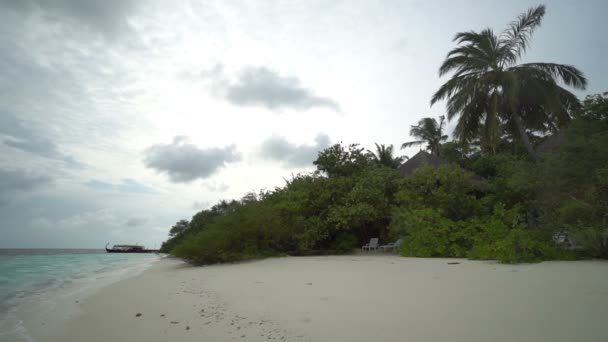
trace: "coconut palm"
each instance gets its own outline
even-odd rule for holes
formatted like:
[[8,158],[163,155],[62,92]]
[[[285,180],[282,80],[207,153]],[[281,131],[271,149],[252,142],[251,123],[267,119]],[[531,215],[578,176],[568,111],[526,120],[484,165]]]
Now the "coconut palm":
[[556,129],[566,123],[570,117],[569,112],[580,103],[574,95],[559,84],[579,89],[585,89],[587,81],[582,72],[573,66],[551,63],[533,63],[517,64],[528,47],[534,31],[540,25],[545,12],[545,6],[541,5],[530,9],[511,22],[508,28],[498,36],[490,28],[477,32],[473,31],[457,33],[454,39],[458,46],[449,52],[439,71],[440,76],[454,72],[451,78],[436,91],[431,100],[431,105],[443,99],[447,99],[447,110],[448,120],[459,117],[454,133],[464,143],[478,136],[485,151],[495,152],[501,133],[499,128],[503,122],[512,122],[529,153],[535,158],[534,151],[528,138],[527,129],[536,129],[540,126]]
[[368,151],[370,154],[373,160],[376,164],[392,168],[396,168],[400,165],[403,160],[403,157],[394,157],[393,154],[394,149],[393,145],[385,146],[384,144],[380,144],[375,143],[376,148],[376,152]]
[[439,123],[436,119],[428,117],[421,119],[416,126],[411,126],[410,131],[410,135],[419,139],[401,144],[401,149],[414,146],[426,144],[426,148],[431,154],[439,155],[439,150],[441,143],[447,141],[448,136],[444,134],[445,120],[445,116],[439,116]]

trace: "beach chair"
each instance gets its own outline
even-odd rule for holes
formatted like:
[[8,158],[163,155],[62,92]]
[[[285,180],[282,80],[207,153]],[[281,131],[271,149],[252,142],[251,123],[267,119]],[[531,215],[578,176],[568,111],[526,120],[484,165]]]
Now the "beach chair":
[[402,239],[399,239],[393,243],[391,243],[384,245],[378,247],[383,250],[385,252],[391,250],[395,251],[396,250],[399,248],[402,243]]
[[371,238],[368,244],[362,246],[362,250],[366,250],[371,251],[372,249],[376,250],[378,249],[378,245],[379,239],[377,238]]

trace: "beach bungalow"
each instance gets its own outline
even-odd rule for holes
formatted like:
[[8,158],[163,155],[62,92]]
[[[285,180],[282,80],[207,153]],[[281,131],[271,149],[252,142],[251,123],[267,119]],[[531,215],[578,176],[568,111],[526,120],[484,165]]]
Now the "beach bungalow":
[[[439,157],[426,151],[421,150],[411,158],[406,161],[397,168],[404,177],[409,177],[419,168],[425,165],[435,168],[445,165],[449,165],[451,163]],[[470,175],[472,181],[475,186],[475,192],[483,193],[486,189],[487,184],[487,180],[471,171],[465,169]]]
[[416,169],[420,167],[425,164],[435,168],[440,166],[449,164],[448,162],[437,156],[428,152],[421,150],[415,155],[406,161],[398,167],[399,171],[406,177],[412,175]]

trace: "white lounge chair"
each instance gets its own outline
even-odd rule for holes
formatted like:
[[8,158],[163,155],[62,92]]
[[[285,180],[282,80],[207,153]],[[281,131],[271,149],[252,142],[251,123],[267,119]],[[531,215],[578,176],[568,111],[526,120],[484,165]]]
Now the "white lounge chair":
[[385,245],[379,246],[383,251],[396,250],[399,248],[402,243],[402,239],[399,239],[393,243],[390,243]]
[[372,249],[377,250],[379,246],[378,247],[379,239],[377,238],[371,238],[369,243],[363,246],[362,245],[362,250],[366,250],[371,251]]

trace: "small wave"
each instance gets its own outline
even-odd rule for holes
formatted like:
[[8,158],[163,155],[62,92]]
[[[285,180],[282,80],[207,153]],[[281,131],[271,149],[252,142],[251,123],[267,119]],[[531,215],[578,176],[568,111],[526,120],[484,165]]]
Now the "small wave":
[[14,307],[7,308],[7,310],[0,310],[0,311],[5,313],[0,315],[0,341],[25,342],[34,342],[24,325],[24,322],[17,317],[16,313],[17,307],[13,306]]
[[96,273],[104,273],[110,271],[114,269],[114,267],[108,266],[104,267],[103,267],[94,271]]
[[101,288],[121,279],[138,274],[147,268],[155,258],[131,257],[127,256],[118,258],[102,254],[84,253],[77,255],[54,254],[48,257],[42,258],[38,255],[32,256],[16,256],[8,258],[0,258],[0,269],[3,273],[3,279],[8,282],[0,288],[0,341],[30,342],[32,339],[26,329],[27,324],[31,318],[20,309],[28,306],[28,311],[33,306],[37,315],[45,315],[61,308],[62,315],[72,310],[76,311],[77,307],[74,303],[94,293]]
[[53,286],[53,285],[57,284],[57,280],[53,279],[45,279],[47,280],[40,281],[32,284],[30,287],[32,291],[38,291],[36,290],[46,289]]

